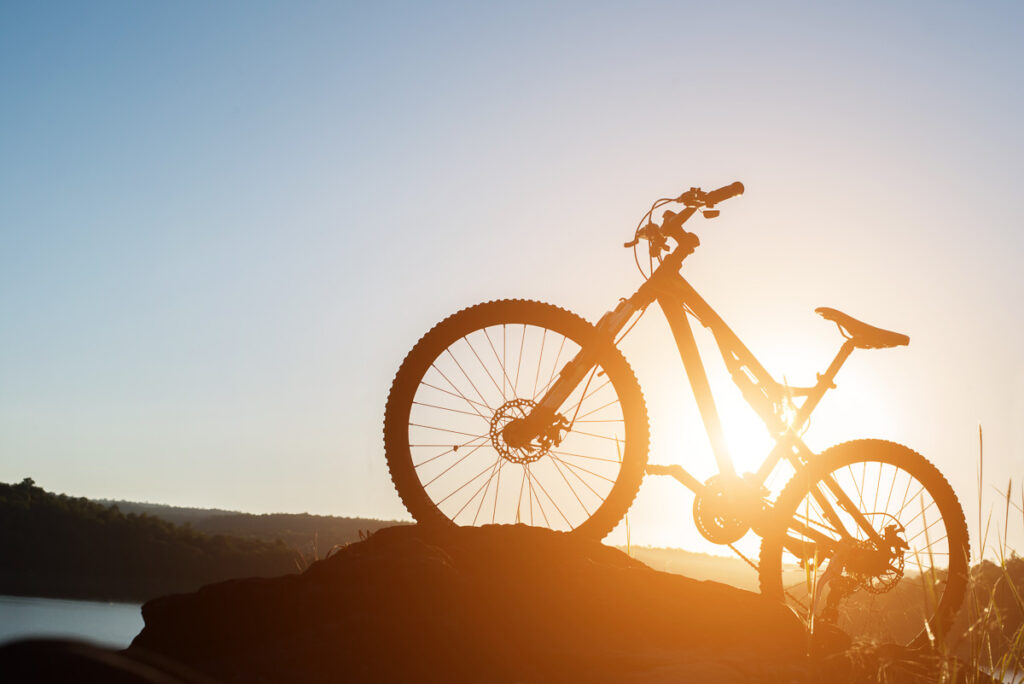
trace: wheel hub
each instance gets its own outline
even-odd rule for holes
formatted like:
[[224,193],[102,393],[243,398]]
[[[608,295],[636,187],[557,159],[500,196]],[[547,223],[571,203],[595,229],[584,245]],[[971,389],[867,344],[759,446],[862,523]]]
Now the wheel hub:
[[535,444],[528,433],[529,429],[526,419],[537,404],[527,399],[514,399],[505,402],[497,409],[491,419],[489,432],[491,443],[501,456],[510,462],[522,464],[531,463],[543,457],[549,451],[541,444]]
[[859,586],[869,592],[878,594],[890,591],[903,578],[905,563],[905,552],[910,548],[905,539],[905,530],[896,519],[886,514],[881,514],[895,521],[885,527],[881,540],[878,544],[866,540],[857,542],[846,565],[850,574],[858,580]]
[[492,445],[502,457],[511,462],[523,464],[534,462],[548,454],[552,446],[557,446],[562,441],[562,431],[568,429],[568,421],[560,414],[556,414],[539,429],[537,427],[537,416],[532,414],[537,406],[536,402],[526,399],[512,399],[499,406],[491,419],[489,432]]

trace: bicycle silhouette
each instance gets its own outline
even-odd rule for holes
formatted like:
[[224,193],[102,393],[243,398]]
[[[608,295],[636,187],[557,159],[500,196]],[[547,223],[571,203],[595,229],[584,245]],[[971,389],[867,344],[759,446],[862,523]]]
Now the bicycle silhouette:
[[[492,301],[464,309],[442,321],[421,338],[402,363],[391,388],[385,412],[385,450],[393,482],[408,511],[422,524],[463,525],[529,523],[601,540],[624,517],[646,474],[670,475],[694,492],[693,518],[700,533],[712,542],[731,545],[751,530],[762,537],[758,570],[761,593],[792,605],[812,626],[825,622],[855,634],[920,644],[944,632],[965,595],[969,550],[965,517],[953,489],[931,462],[905,446],[881,440],[856,440],[814,454],[801,439],[802,430],[853,350],[906,346],[908,336],[871,326],[833,309],[820,307],[816,312],[837,325],[845,338],[831,364],[812,387],[792,387],[776,381],[697,291],[680,274],[681,265],[700,243],[683,225],[698,212],[711,219],[720,213],[714,206],[744,192],[740,182],[707,193],[695,187],[676,197],[657,200],[642,219],[628,248],[647,241],[649,272],[639,289],[592,325],[569,311],[544,303],[520,300]],[[644,400],[637,380],[616,345],[654,301],[667,318],[711,444],[719,473],[702,483],[681,466],[647,466],[649,431]],[[690,316],[710,330],[733,380],[775,440],[759,470],[739,476],[730,457],[704,366],[690,324]],[[795,471],[773,502],[765,482],[784,463]],[[655,210],[674,201],[682,210],[664,212],[660,226],[651,220]]]

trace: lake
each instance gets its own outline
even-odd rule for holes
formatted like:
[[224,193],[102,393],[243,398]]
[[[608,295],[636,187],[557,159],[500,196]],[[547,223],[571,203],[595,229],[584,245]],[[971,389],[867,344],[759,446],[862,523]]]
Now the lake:
[[140,604],[112,603],[29,597],[0,596],[0,644],[16,639],[34,636],[75,638],[114,648],[125,648],[143,627]]

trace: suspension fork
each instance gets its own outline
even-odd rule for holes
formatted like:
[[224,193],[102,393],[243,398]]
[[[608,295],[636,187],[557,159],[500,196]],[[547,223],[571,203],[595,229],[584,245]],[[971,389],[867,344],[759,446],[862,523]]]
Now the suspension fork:
[[537,405],[526,418],[528,434],[536,435],[554,420],[555,414],[572,393],[595,367],[602,349],[609,345],[613,345],[617,335],[636,312],[640,311],[654,299],[648,280],[630,298],[621,300],[615,308],[605,313],[595,326],[591,339],[584,342],[580,350],[560,371],[556,380],[540,399]]

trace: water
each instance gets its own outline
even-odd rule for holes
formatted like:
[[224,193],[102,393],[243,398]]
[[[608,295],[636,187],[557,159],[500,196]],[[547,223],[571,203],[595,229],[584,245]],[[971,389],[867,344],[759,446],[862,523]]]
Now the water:
[[16,639],[29,637],[74,638],[113,648],[125,648],[143,627],[140,604],[111,603],[29,597],[0,596],[0,644]]

